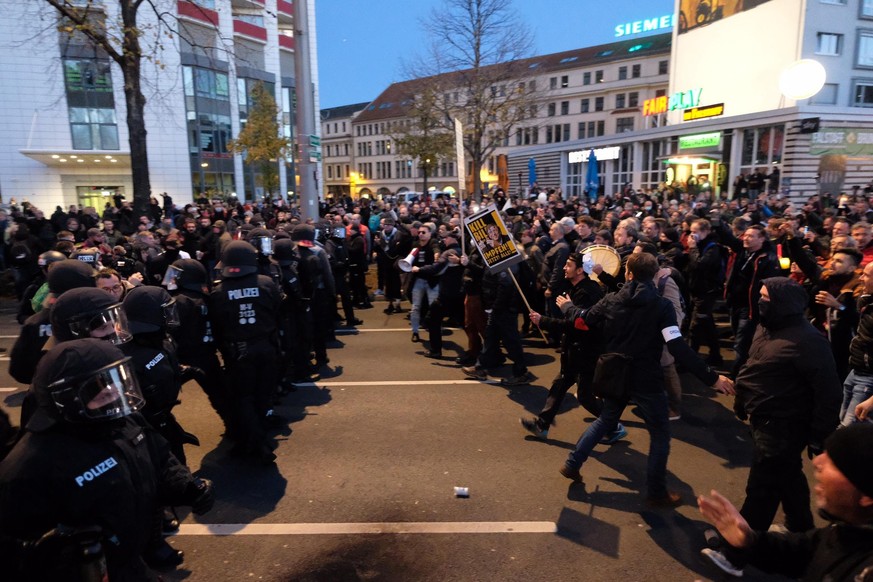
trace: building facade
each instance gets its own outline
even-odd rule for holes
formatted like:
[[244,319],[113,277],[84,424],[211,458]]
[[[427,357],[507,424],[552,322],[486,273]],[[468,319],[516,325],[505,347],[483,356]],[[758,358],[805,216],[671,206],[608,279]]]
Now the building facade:
[[[487,160],[479,175],[484,188],[500,184],[514,193],[529,187],[528,158],[518,163],[513,152],[534,149],[538,183],[542,186],[564,185],[566,192],[575,193],[583,186],[577,175],[562,183],[560,155],[540,154],[538,148],[562,150],[570,143],[589,142],[608,135],[634,132],[663,123],[664,116],[645,117],[641,107],[645,101],[666,95],[668,89],[671,34],[653,36],[535,57],[524,61],[520,69],[526,71],[525,89],[533,94],[531,113],[502,136],[502,143]],[[373,101],[348,118],[349,134],[336,137],[348,141],[350,148],[324,148],[325,185],[327,194],[351,190],[352,196],[382,197],[409,191],[433,190],[453,192],[470,189],[471,164],[466,160],[466,184],[460,184],[456,158],[429,160],[412,159],[397,151],[394,141],[398,125],[409,123],[408,105],[423,84],[438,81],[434,79],[418,79],[390,85]],[[326,145],[336,112],[323,110],[322,133]],[[446,100],[464,100],[458,91],[448,90]],[[343,174],[337,177],[338,166]],[[626,179],[623,173],[616,180]]]
[[[166,192],[183,204],[199,195],[257,198],[265,194],[258,172],[228,150],[228,141],[240,133],[252,104],[251,91],[260,82],[275,96],[280,113],[278,123],[285,136],[293,139],[295,91],[293,19],[293,4],[284,0],[156,0],[159,9],[165,11],[165,23],[158,23],[152,9],[141,9],[138,23],[143,32],[143,86],[147,101],[145,114],[152,193]],[[44,3],[0,0],[5,17],[0,20],[0,78],[5,79],[0,90],[0,188],[4,201],[27,199],[42,209],[75,204],[100,208],[117,193],[133,198],[122,72],[101,50],[81,36],[67,33],[53,8]],[[81,0],[75,4],[85,7],[110,30],[119,20],[119,2],[108,0]],[[295,181],[293,163],[280,162],[280,193],[294,193]]]

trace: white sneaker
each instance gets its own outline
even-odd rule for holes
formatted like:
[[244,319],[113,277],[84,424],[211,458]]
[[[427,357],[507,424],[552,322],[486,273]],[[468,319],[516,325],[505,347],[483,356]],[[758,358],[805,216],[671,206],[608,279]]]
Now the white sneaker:
[[744,575],[742,568],[737,568],[722,552],[709,548],[705,548],[701,550],[701,554],[707,558],[716,566],[724,572],[732,576],[740,578]]

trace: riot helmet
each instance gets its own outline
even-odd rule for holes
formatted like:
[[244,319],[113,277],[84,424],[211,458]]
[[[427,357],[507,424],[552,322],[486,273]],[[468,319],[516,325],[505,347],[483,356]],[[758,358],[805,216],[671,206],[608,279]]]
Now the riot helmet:
[[50,250],[39,255],[38,260],[38,264],[43,270],[47,272],[49,267],[54,263],[65,260],[67,257],[63,253],[54,250]]
[[159,331],[179,326],[179,317],[175,301],[164,288],[153,286],[141,286],[131,290],[126,296],[122,304],[128,319],[131,333],[135,335],[139,334]]
[[287,238],[283,238],[275,241],[273,258],[276,260],[279,265],[284,266],[290,265],[296,260],[295,251],[295,243],[291,240]]
[[47,276],[47,280],[50,292],[56,295],[60,295],[69,290],[81,287],[95,287],[95,282],[94,278],[95,272],[93,268],[86,263],[72,259],[64,259],[53,264]]
[[232,241],[226,245],[221,255],[221,276],[227,278],[237,278],[256,273],[258,269],[257,256],[257,251],[252,245],[244,241]]
[[50,316],[53,337],[58,341],[63,342],[90,337],[103,340],[116,345],[129,341],[132,336],[122,304],[116,302],[112,295],[98,288],[75,288],[61,295],[52,306]]
[[96,248],[85,248],[81,249],[78,249],[71,254],[71,258],[82,262],[89,265],[95,269],[99,268],[100,254]]
[[207,294],[209,290],[209,284],[206,269],[199,261],[192,259],[179,259],[170,265],[165,274],[162,284],[167,290],[172,291],[179,289],[183,289]]
[[34,381],[33,388],[40,408],[31,421],[37,425],[49,425],[61,419],[70,423],[98,423],[125,417],[142,408],[145,404],[130,358],[125,356],[118,347],[97,339],[81,339],[58,344],[48,352],[41,362],[41,367],[47,372]]

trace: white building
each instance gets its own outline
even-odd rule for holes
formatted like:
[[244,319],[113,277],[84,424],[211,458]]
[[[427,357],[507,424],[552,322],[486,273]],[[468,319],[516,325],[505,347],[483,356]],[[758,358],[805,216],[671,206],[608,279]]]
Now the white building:
[[[167,13],[170,30],[159,27],[152,9],[141,9],[138,23],[144,34],[141,41],[148,58],[144,59],[142,76],[145,96],[150,176],[153,193],[169,192],[177,203],[189,201],[200,193],[251,197],[264,195],[256,172],[227,151],[227,143],[244,125],[253,86],[260,81],[274,94],[281,111],[280,123],[289,138],[293,132],[294,50],[292,3],[282,0],[156,0]],[[0,0],[0,79],[0,193],[5,201],[27,199],[48,212],[58,205],[81,204],[95,206],[99,211],[116,191],[133,198],[122,71],[101,52],[80,38],[58,30],[59,20],[53,8],[39,1]],[[117,22],[118,1],[109,0],[79,0],[74,3],[102,13],[108,28]],[[286,163],[280,175],[281,192],[295,191],[294,167]],[[314,9],[310,11],[310,24],[314,26]],[[316,52],[312,46],[313,71]]]

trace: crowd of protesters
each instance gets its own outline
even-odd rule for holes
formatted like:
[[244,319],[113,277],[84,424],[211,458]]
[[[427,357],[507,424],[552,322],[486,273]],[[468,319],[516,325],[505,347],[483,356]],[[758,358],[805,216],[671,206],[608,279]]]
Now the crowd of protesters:
[[[411,202],[342,198],[321,202],[319,217],[303,220],[293,202],[200,198],[179,207],[168,194],[150,200],[147,213],[139,214],[119,195],[101,209],[58,206],[50,216],[27,202],[0,205],[1,258],[13,275],[23,333],[11,356],[10,371],[18,381],[30,383],[55,325],[66,325],[54,308],[73,288],[95,286],[106,296],[105,314],[120,302],[140,333],[129,333],[152,360],[164,353],[176,368],[167,372],[181,381],[196,379],[206,391],[238,453],[257,462],[273,463],[271,431],[283,422],[271,411],[274,399],[294,389],[294,385],[331,372],[327,349],[336,346],[335,329],[363,324],[354,310],[373,308],[378,299],[389,317],[408,312],[412,343],[424,345],[427,358],[445,359],[442,328],[447,324],[464,328],[468,345],[452,356],[468,377],[485,380],[509,358],[513,368],[503,385],[526,385],[537,378],[526,364],[523,338],[540,336],[561,354],[561,368],[542,413],[521,423],[535,437],[545,439],[569,387],[578,383],[580,402],[596,416],[610,412],[593,433],[587,432],[560,473],[575,481],[583,479],[578,469],[595,443],[612,444],[628,435],[618,420],[626,402],[611,403],[594,391],[594,377],[605,346],[622,343],[601,313],[608,302],[629,310],[640,291],[659,316],[645,349],[648,375],[658,375],[658,398],[630,392],[638,403],[646,399],[651,417],[646,420],[664,467],[669,446],[668,420],[681,419],[682,391],[674,359],[719,391],[736,395],[736,413],[764,435],[763,423],[779,420],[794,440],[780,467],[758,459],[747,493],[751,497],[765,487],[778,490],[767,503],[809,504],[809,489],[791,489],[772,474],[796,462],[803,447],[820,454],[825,438],[839,425],[871,421],[873,406],[873,185],[844,196],[816,195],[801,203],[768,191],[738,190],[732,199],[665,187],[647,192],[627,187],[611,196],[565,198],[559,189],[512,197],[499,188],[475,201],[439,196]],[[499,271],[489,270],[463,230],[463,217],[494,204],[524,260]],[[184,463],[184,445],[197,441],[172,419],[171,404],[147,420],[162,430],[174,454]],[[172,296],[182,309],[193,301],[199,339],[190,337],[191,327],[172,325],[167,315],[156,323],[143,314],[152,305],[166,308]],[[808,330],[828,346],[830,367],[791,368],[809,350],[792,348]],[[240,396],[220,378],[254,375],[265,385]],[[610,273],[586,251],[596,245],[611,248],[621,266]],[[649,493],[656,506],[674,506],[680,500],[660,482]],[[727,320],[734,354],[728,367],[716,318]],[[84,263],[93,285],[80,283],[69,259]],[[769,383],[789,369],[797,373],[777,391]],[[150,556],[160,567],[177,564],[181,555]],[[758,502],[758,514],[754,527],[774,518]],[[810,328],[787,333],[798,317]],[[171,336],[178,342],[178,352],[162,343]],[[771,453],[756,444],[755,457]],[[807,386],[809,378],[825,378],[815,386]],[[810,529],[807,518],[796,529]]]

